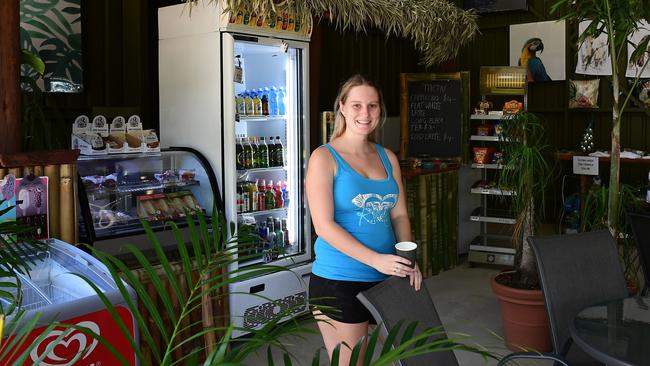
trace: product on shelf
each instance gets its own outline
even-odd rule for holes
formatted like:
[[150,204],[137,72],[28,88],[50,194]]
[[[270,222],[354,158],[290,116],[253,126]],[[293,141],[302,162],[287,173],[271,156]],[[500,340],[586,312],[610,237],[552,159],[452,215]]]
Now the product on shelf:
[[164,194],[152,194],[150,195],[142,195],[137,197],[137,213],[139,217],[148,220],[164,220],[166,217],[162,211],[160,207],[155,201],[166,198]]
[[474,156],[473,157],[473,161],[478,164],[487,164],[491,162],[492,154],[494,153],[495,149],[491,147],[473,147]]
[[504,105],[502,109],[503,113],[508,114],[513,114],[518,113],[518,112],[523,110],[523,103],[516,100],[511,100],[509,101],[504,103]]
[[482,125],[477,126],[477,135],[480,136],[490,136],[492,133],[493,126],[491,124],[487,123],[480,124]]

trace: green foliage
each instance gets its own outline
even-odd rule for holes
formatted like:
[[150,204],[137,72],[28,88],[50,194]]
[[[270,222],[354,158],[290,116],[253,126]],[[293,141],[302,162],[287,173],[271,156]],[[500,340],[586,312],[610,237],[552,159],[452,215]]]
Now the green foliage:
[[589,21],[589,25],[579,37],[579,42],[584,41],[588,36],[596,37],[601,34],[606,34],[608,39],[608,47],[611,57],[613,94],[612,123],[612,138],[610,172],[608,210],[608,226],[612,232],[618,227],[618,223],[620,204],[619,196],[620,144],[620,126],[621,116],[641,75],[648,63],[640,70],[632,85],[625,95],[624,100],[621,104],[619,97],[619,90],[625,90],[625,86],[620,84],[625,80],[625,67],[618,67],[625,64],[626,47],[629,43],[633,49],[631,57],[633,62],[650,55],[647,45],[650,41],[650,37],[645,36],[637,46],[628,42],[628,37],[638,30],[640,20],[648,21],[650,17],[650,3],[646,0],[557,0],[551,8],[551,13],[559,13],[562,19],[576,22]]
[[[289,270],[283,267],[260,264],[254,265],[228,273],[226,268],[236,260],[235,254],[245,256],[249,245],[257,239],[244,232],[227,239],[227,227],[223,217],[215,210],[209,223],[200,213],[196,219],[188,218],[187,222],[192,242],[188,246],[175,223],[169,223],[176,238],[180,261],[174,264],[164,251],[148,223],[141,221],[157,257],[158,267],[134,246],[127,246],[147,275],[143,278],[135,276],[121,260],[91,248],[93,254],[106,264],[138,326],[142,343],[153,351],[154,358],[151,363],[157,365],[196,364],[207,354],[204,365],[243,365],[248,356],[266,348],[269,365],[273,364],[273,349],[280,351],[285,365],[290,365],[295,358],[282,340],[288,336],[302,338],[306,334],[318,332],[306,325],[315,321],[311,313],[280,323],[282,318],[293,313],[294,308],[287,308],[258,330],[253,330],[249,336],[241,339],[231,339],[234,326],[218,326],[218,319],[205,319],[199,324],[190,322],[189,313],[214,299],[229,296],[227,290],[230,283],[266,274]],[[423,353],[455,349],[479,353],[484,357],[495,357],[487,351],[459,343],[459,339],[431,340],[427,338],[442,333],[442,328],[426,329],[418,335],[409,330],[402,337],[399,348],[384,346],[378,359],[372,361],[372,351],[364,361],[364,365],[386,365],[400,359]],[[112,304],[92,282],[79,275],[95,289],[123,333],[130,341],[142,365],[148,364],[140,350],[117,314]],[[136,303],[131,300],[131,294],[125,283],[131,287],[153,321],[148,321]],[[162,306],[157,306],[144,284],[149,281],[156,287],[156,296],[162,300]],[[189,342],[200,344],[179,358],[175,356],[180,346],[186,349]],[[378,348],[379,338],[377,331],[369,336],[369,350]],[[217,335],[216,344],[206,344],[204,336],[210,334]],[[157,344],[153,336],[153,329],[159,330],[162,335],[162,344]],[[167,290],[161,281],[162,277],[170,282],[171,291]],[[180,281],[186,282],[189,292],[181,291]],[[188,331],[192,335],[188,338],[182,338]],[[238,294],[242,296],[259,296],[250,294]],[[398,334],[396,328],[390,334]],[[317,352],[314,362],[320,357]],[[390,335],[387,342],[395,337]],[[231,225],[231,233],[236,229]],[[175,270],[179,264],[181,270]]]
[[[624,272],[625,278],[629,281],[638,284],[638,272],[639,268],[638,255],[635,244],[630,225],[625,214],[625,209],[637,210],[639,207],[636,190],[629,185],[623,184],[619,193],[618,193],[621,204],[619,207],[617,223],[615,230],[619,247],[619,253]],[[590,231],[608,229],[608,211],[609,189],[605,186],[593,186],[586,195],[584,207],[581,217],[581,231]]]
[[[0,223],[0,314],[5,315],[10,315],[20,306],[22,298],[22,294],[19,289],[21,284],[19,275],[28,276],[31,266],[35,263],[32,254],[47,249],[47,244],[43,242],[31,239],[24,239],[18,242],[17,237],[29,237],[34,231],[33,227],[27,226],[14,221],[5,221]],[[0,210],[0,216],[2,216],[14,208],[14,205]],[[5,200],[0,200],[1,207]]]
[[[365,32],[367,27],[375,27],[385,32],[388,36],[393,34],[412,41],[417,49],[423,54],[421,64],[429,67],[455,57],[462,46],[468,44],[478,32],[477,17],[472,11],[463,11],[452,2],[441,0],[405,0],[397,2],[390,0],[368,0],[364,1],[346,0],[300,0],[286,1],[264,0],[226,0],[226,11],[249,13],[254,13],[260,16],[268,17],[285,11],[296,14],[303,24],[308,24],[313,16],[327,18],[339,28]],[[184,0],[191,5],[196,5],[200,0]],[[204,0],[204,2],[215,3],[215,0]]]
[[526,112],[521,112],[503,121],[503,134],[508,140],[500,144],[504,157],[505,162],[499,176],[499,186],[503,189],[509,189],[515,192],[512,196],[508,197],[516,220],[513,231],[513,242],[517,251],[515,257],[515,263],[521,273],[522,280],[534,286],[537,282],[537,272],[532,251],[527,248],[528,244],[526,238],[534,234],[540,214],[544,212],[546,190],[553,177],[554,166],[549,159],[554,155],[552,147],[546,143],[544,129],[536,115]]

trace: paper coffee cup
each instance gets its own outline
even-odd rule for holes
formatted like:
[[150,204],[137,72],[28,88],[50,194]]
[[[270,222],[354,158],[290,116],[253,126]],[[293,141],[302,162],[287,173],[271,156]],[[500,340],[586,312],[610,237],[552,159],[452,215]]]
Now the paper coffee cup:
[[416,256],[417,244],[413,242],[408,241],[399,242],[395,244],[396,254],[411,261],[410,267],[414,269],[416,261]]

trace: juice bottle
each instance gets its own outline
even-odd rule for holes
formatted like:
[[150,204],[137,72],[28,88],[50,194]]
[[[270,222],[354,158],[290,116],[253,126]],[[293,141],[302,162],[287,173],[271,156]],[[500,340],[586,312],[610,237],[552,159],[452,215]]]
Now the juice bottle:
[[281,181],[277,181],[274,192],[275,198],[275,208],[280,208],[285,207],[281,188]]
[[271,136],[270,135],[268,144],[269,162],[269,167],[273,167],[277,166],[275,162],[275,145],[273,136]]
[[245,107],[245,101],[243,96],[241,92],[240,94],[237,95],[235,101],[236,101],[236,105],[237,113],[240,115],[244,115],[246,114]]
[[276,136],[274,150],[274,158],[275,166],[284,166],[284,157],[283,146],[279,136]]
[[254,92],[253,95],[253,114],[257,116],[261,116],[262,115],[262,111],[261,100],[258,95],[258,94]]
[[264,137],[260,137],[259,147],[261,166],[259,166],[264,168],[269,167],[269,150]]
[[256,182],[248,185],[248,191],[250,203],[250,210],[254,212],[259,210],[258,201],[259,203],[258,194],[258,183],[256,179]]
[[245,106],[245,115],[252,115],[254,114],[253,103],[253,99],[250,92],[245,92],[244,96]]
[[244,164],[245,158],[244,160],[242,140],[241,137],[237,137],[236,140],[236,168],[237,170],[241,170],[245,169]]
[[268,99],[266,95],[263,95],[261,100],[262,110],[262,115],[269,115],[269,104]]
[[284,234],[284,243],[285,247],[288,247],[290,244],[289,237],[289,233],[287,227],[287,219],[285,218],[284,217],[281,221],[281,228]]
[[266,194],[265,206],[267,210],[274,209],[275,207],[275,196],[273,188],[273,181],[269,180],[266,186],[265,196]]
[[249,199],[249,195],[247,193],[247,182],[243,182],[241,183],[242,187],[242,196],[241,194],[242,200],[242,207],[243,211],[241,212],[245,212],[249,211],[250,203]]
[[259,178],[257,182],[258,188],[258,205],[257,203],[258,210],[265,210],[266,208],[266,183],[264,179],[259,180]]
[[248,142],[248,138],[243,137],[241,141],[243,148],[242,155],[243,153],[243,168],[246,169],[250,169],[252,166],[252,148]]

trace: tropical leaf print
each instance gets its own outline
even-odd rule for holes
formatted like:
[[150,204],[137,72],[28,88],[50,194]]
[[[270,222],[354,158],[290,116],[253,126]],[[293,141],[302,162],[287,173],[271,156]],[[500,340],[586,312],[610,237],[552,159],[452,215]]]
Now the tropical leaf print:
[[[20,0],[21,29],[21,47],[37,54],[44,62],[46,67],[44,75],[45,85],[38,85],[47,90],[53,90],[48,86],[49,82],[55,80],[62,81],[74,91],[80,91],[82,83],[81,27],[81,21],[80,0]],[[23,75],[30,76],[30,71],[23,69]]]

